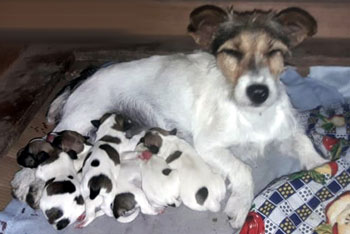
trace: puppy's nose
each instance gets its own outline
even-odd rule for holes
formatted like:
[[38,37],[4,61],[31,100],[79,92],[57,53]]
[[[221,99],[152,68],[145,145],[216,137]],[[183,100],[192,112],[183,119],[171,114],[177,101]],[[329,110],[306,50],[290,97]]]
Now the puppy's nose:
[[255,104],[261,104],[267,100],[269,94],[269,90],[267,86],[265,85],[255,84],[248,86],[246,93],[247,91],[247,95],[251,101]]

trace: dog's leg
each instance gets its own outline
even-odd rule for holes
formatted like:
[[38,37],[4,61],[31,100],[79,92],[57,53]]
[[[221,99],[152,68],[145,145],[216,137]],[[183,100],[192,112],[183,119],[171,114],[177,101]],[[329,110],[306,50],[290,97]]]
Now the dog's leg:
[[[302,167],[308,170],[320,165],[321,165],[327,162],[327,160],[326,160],[319,155],[316,151],[311,141],[305,134],[301,132],[297,132],[292,138],[285,140],[281,146],[282,152],[286,150],[290,150],[293,154],[293,156],[297,157],[300,161]],[[290,146],[292,146],[291,150]]]
[[88,198],[85,201],[85,205],[86,209],[85,214],[85,218],[74,227],[78,228],[82,228],[85,227],[90,223],[97,217],[101,216],[104,213],[98,212],[96,214],[96,208],[100,207],[103,201],[103,200],[102,196],[99,196],[92,200]]
[[228,149],[219,147],[210,149],[200,148],[202,147],[196,147],[197,150],[206,163],[208,164],[216,170],[220,172],[229,179],[232,192],[230,197],[227,203],[225,209],[225,213],[230,217],[230,223],[233,228],[241,228],[245,220],[247,214],[251,206],[254,195],[253,193],[254,189],[251,168],[233,156]]
[[143,191],[140,189],[136,187],[135,187],[130,190],[134,195],[135,197],[135,199],[137,203],[140,207],[142,213],[145,214],[152,215],[156,215],[160,213],[157,210],[151,206],[146,197]]

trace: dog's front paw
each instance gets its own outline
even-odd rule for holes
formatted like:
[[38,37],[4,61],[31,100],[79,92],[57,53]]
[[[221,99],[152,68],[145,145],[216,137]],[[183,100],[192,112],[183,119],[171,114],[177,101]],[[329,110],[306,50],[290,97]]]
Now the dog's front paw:
[[140,159],[144,160],[148,160],[152,157],[152,153],[149,151],[143,151],[139,156]]
[[228,201],[226,205],[225,210],[224,212],[228,215],[229,219],[229,222],[232,228],[236,229],[240,229],[243,225],[247,215],[251,206],[251,201],[238,196],[231,196]]

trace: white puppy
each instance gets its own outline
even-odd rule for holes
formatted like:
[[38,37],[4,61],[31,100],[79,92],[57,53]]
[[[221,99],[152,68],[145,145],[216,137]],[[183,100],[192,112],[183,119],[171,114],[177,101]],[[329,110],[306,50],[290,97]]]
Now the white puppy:
[[[138,159],[132,160],[127,160],[121,163],[120,158],[123,150],[129,152],[134,149],[139,139],[126,139],[125,132],[131,125],[131,121],[120,115],[112,114],[106,114],[99,120],[94,120],[93,123],[98,129],[96,133],[97,141],[92,148],[83,164],[82,173],[82,192],[86,202],[86,211],[85,218],[76,226],[80,228],[85,227],[97,217],[104,214],[115,218],[120,222],[130,222],[136,218],[140,208],[142,213],[154,215],[158,213],[149,204],[144,194],[137,184],[141,184],[141,173]],[[134,151],[131,156],[135,156]]]
[[296,121],[293,109],[283,84],[278,80],[284,69],[284,58],[290,54],[290,49],[318,31],[315,19],[304,10],[297,8],[289,8],[279,12],[254,10],[241,13],[231,9],[227,11],[216,6],[206,5],[196,8],[190,15],[189,33],[201,47],[212,52],[196,52],[188,55],[180,54],[165,56],[155,56],[145,59],[113,65],[100,69],[72,92],[68,90],[60,94],[52,104],[48,113],[48,119],[51,123],[60,116],[60,122],[56,127],[56,131],[67,129],[74,130],[85,135],[91,130],[90,121],[97,118],[106,112],[115,111],[126,113],[134,120],[149,127],[156,126],[166,129],[177,128],[181,134],[194,144],[196,150],[211,167],[216,169],[230,180],[232,192],[225,209],[233,228],[240,228],[250,208],[254,195],[254,187],[250,164],[246,164],[247,160],[263,156],[266,148],[276,145],[280,146],[281,152],[288,152],[300,161],[301,166],[309,169],[325,162],[318,154],[302,128]]
[[185,205],[194,210],[204,211],[205,210],[216,212],[220,210],[220,202],[224,199],[226,191],[225,182],[221,176],[212,172],[212,171],[195,151],[192,146],[183,140],[175,136],[175,131],[167,131],[157,128],[153,128],[146,132],[143,140],[142,138],[143,145],[158,156],[163,158],[170,168],[177,170],[180,182],[180,195],[181,199]]
[[45,181],[45,187],[40,200],[40,208],[43,212],[48,220],[48,222],[54,226],[58,230],[60,230],[75,222],[83,214],[85,210],[84,200],[81,194],[80,183],[70,155],[56,148],[55,151],[51,153],[49,159],[40,164],[36,171],[36,176],[37,178]]

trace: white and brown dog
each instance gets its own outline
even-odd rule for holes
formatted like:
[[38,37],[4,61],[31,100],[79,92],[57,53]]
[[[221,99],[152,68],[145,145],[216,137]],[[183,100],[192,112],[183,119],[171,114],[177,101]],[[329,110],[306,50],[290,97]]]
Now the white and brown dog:
[[249,12],[238,12],[231,9],[227,10],[211,5],[205,5],[194,10],[190,16],[189,33],[202,48],[209,49],[212,53],[202,52],[164,56],[155,56],[145,59],[113,65],[103,68],[98,71],[70,93],[64,92],[55,99],[48,112],[48,121],[53,123],[57,116],[62,118],[56,127],[56,132],[67,129],[77,131],[85,135],[91,130],[90,121],[109,111],[126,112],[130,118],[148,127],[157,126],[166,129],[177,128],[181,134],[194,144],[195,148],[206,162],[229,179],[231,185],[232,193],[226,205],[225,211],[230,218],[231,225],[235,228],[241,227],[252,202],[254,189],[251,168],[243,159],[263,156],[264,149],[277,144],[283,152],[290,152],[300,163],[302,167],[311,168],[325,162],[315,150],[312,144],[295,118],[293,109],[284,87],[279,78],[284,69],[284,58],[290,53],[290,49],[317,32],[317,24],[313,17],[304,10],[297,8],[288,8],[279,12],[254,10]]
[[163,129],[153,128],[146,132],[143,141],[143,145],[159,157],[163,158],[170,168],[177,171],[178,173],[180,184],[180,189],[179,194],[182,201],[186,206],[194,210],[203,211],[208,210],[214,212],[220,211],[220,202],[225,198],[226,190],[226,186],[224,180],[220,175],[213,173],[209,167],[196,152],[190,144],[176,136],[174,131],[167,131]]
[[153,215],[158,214],[149,203],[141,189],[141,173],[139,163],[139,159],[121,161],[123,152],[132,152],[132,156],[137,155],[133,151],[140,137],[128,139],[125,136],[126,132],[131,126],[131,121],[123,116],[115,114],[104,114],[101,119],[92,121],[93,125],[98,128],[96,132],[96,141],[83,164],[82,173],[82,192],[86,202],[86,209],[85,218],[76,226],[79,228],[85,227],[97,217],[105,214],[109,216],[114,217],[120,222],[130,222],[136,218],[140,210],[144,213]]

